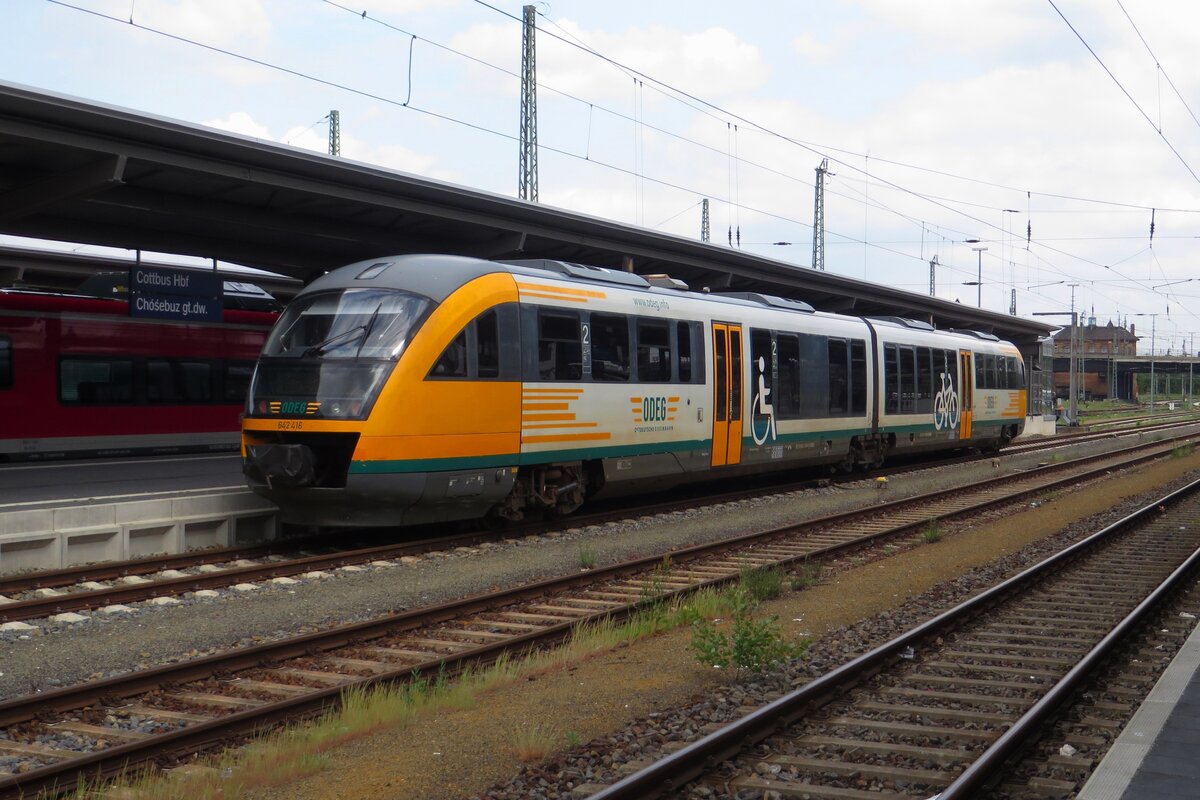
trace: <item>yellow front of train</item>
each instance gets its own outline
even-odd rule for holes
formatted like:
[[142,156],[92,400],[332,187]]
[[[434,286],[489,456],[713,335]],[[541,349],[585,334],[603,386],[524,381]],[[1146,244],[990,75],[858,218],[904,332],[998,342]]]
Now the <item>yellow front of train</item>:
[[511,491],[519,455],[521,384],[514,370],[503,376],[482,370],[480,319],[491,320],[501,308],[516,308],[517,289],[510,273],[490,271],[487,262],[446,256],[403,256],[345,266],[315,281],[290,303],[263,348],[250,389],[242,432],[243,467],[250,488],[279,505],[284,522],[324,526],[380,526],[479,517]]

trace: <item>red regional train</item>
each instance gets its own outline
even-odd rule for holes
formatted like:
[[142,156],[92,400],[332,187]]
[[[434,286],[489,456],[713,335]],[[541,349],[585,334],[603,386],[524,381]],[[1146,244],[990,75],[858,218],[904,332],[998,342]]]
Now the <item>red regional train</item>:
[[0,290],[0,461],[39,460],[53,458],[234,450],[238,445],[241,414],[255,362],[280,306],[258,286],[226,282],[223,322],[188,322],[130,317],[128,301],[106,297],[55,294],[18,290]]

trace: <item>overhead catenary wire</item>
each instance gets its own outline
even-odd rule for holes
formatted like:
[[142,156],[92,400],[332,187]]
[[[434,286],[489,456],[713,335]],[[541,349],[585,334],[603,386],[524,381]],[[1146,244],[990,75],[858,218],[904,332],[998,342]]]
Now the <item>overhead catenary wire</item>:
[[[258,65],[265,68],[276,70],[303,79],[312,81],[342,91],[348,92],[377,101],[407,108],[421,114],[453,123],[474,130],[509,140],[516,140],[513,136],[481,124],[462,119],[427,108],[422,108],[375,93],[365,91],[337,82],[315,76],[296,69],[289,68],[260,59],[238,53],[221,47],[217,47],[182,36],[135,23],[127,23],[123,20],[73,5],[63,0],[49,0],[56,4],[77,11],[131,25],[140,29],[171,39]],[[547,151],[555,154],[596,164],[601,167],[619,172],[629,172],[620,166],[592,159],[587,145],[582,156],[563,149],[543,146]],[[698,191],[696,187],[683,186],[676,182],[663,180],[645,175],[645,170],[636,170],[634,178],[677,190],[712,195],[706,191]],[[794,219],[759,208],[746,206],[747,211],[807,228],[812,227],[803,220]],[[752,161],[742,158],[738,152],[732,161],[738,164],[745,164],[766,170],[791,180],[802,181],[792,175],[760,165],[755,165]],[[883,185],[922,199],[926,199],[925,195],[897,185],[889,181],[876,182],[872,180],[872,185]],[[449,48],[426,39],[427,43],[473,60],[492,68],[496,67],[482,60]],[[1099,266],[1106,266],[1051,246],[1050,250],[1066,257]],[[727,205],[739,210],[745,204],[740,201],[739,191],[735,190],[730,193],[732,197],[726,200]],[[390,28],[409,37],[411,48],[418,37],[415,33],[381,22]],[[1135,204],[1113,203],[1113,207],[1130,208],[1145,207]],[[855,238],[838,234],[831,230],[831,235],[837,236],[845,241],[863,241]],[[920,255],[915,256],[910,253],[896,253],[907,258],[919,261]],[[345,9],[346,7],[329,0],[322,0],[332,6]],[[1109,203],[1086,198],[1077,198],[1084,202]],[[891,163],[872,155],[871,159],[883,163]],[[1193,209],[1175,209],[1182,212],[1194,213]],[[969,219],[978,220],[976,215],[964,215]],[[645,119],[639,119],[637,124],[645,124]],[[759,130],[759,126],[749,123],[752,128]],[[665,131],[667,135],[677,136],[673,132]],[[1032,190],[1027,190],[1027,197],[1031,196]],[[955,209],[947,209],[957,213],[963,213]],[[872,242],[864,242],[869,246],[874,246]],[[699,146],[707,146],[702,143],[694,142]],[[411,79],[409,80],[409,90],[411,93]],[[891,248],[879,248],[884,251]],[[646,125],[651,130],[654,126]],[[776,135],[767,131],[768,135]],[[367,15],[361,15],[365,20]],[[1047,193],[1037,193],[1041,196]],[[919,221],[913,223],[920,225]]]
[[1113,73],[1091,46],[1072,24],[1058,7],[1053,0],[1046,0],[1108,75],[1137,110],[1156,131],[1170,150],[1193,178],[1200,184],[1200,178],[1176,148],[1136,100]]

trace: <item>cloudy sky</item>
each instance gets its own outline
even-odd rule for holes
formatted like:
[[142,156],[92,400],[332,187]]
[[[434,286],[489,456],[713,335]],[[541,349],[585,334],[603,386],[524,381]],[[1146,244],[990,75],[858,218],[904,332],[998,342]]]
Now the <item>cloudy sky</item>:
[[[1200,6],[1192,0],[751,0],[741,3],[554,0],[537,4],[539,195],[544,204],[698,238],[703,198],[710,201],[712,240],[807,267],[811,265],[814,169],[826,158],[826,268],[831,272],[928,293],[930,258],[938,257],[937,295],[1007,313],[1015,289],[1018,314],[1067,310],[1074,286],[1076,308],[1106,321],[1156,313],[1156,349],[1176,351],[1200,329],[1200,70],[1195,62]],[[341,112],[343,157],[512,196],[517,194],[521,2],[503,0],[5,0],[0,15],[0,79],[318,151],[327,149],[329,110]],[[1129,318],[1148,339],[1152,317]]]

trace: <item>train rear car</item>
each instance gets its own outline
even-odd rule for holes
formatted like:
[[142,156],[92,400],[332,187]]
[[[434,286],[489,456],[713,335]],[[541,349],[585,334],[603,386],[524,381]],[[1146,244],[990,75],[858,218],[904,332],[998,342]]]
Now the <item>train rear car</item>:
[[222,322],[192,323],[130,318],[126,301],[22,291],[1,291],[0,296],[0,418],[6,420],[0,434],[0,460],[21,460],[236,449],[238,440],[239,419],[255,359],[276,313],[227,309]]

